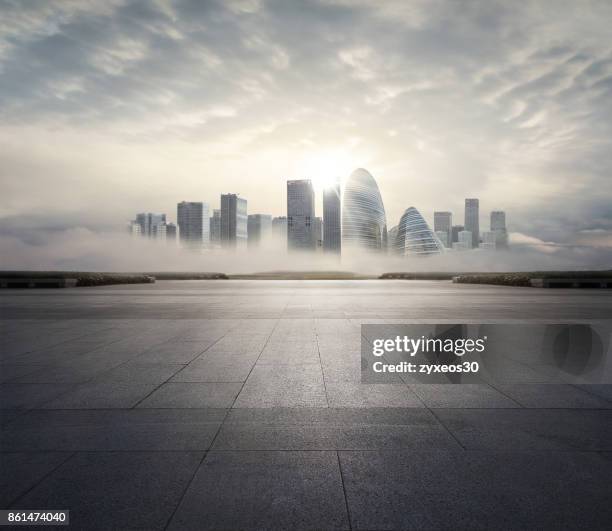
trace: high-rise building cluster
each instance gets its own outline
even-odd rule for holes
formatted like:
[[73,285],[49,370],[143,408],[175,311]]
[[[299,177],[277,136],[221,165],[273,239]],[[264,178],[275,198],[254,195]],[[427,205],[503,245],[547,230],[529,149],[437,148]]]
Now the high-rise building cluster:
[[480,231],[479,198],[466,198],[463,225],[453,225],[453,214],[449,211],[435,211],[433,216],[434,226],[432,230],[420,212],[413,206],[406,208],[397,224],[388,230],[383,201],[376,180],[367,170],[360,168],[351,173],[342,190],[339,180],[327,187],[322,192],[323,217],[316,216],[316,196],[312,181],[308,179],[288,180],[286,184],[287,207],[285,216],[273,217],[269,214],[249,214],[246,199],[234,193],[220,195],[219,208],[210,210],[208,203],[183,201],[177,204],[177,224],[167,222],[165,214],[141,213],[127,226],[133,236],[181,243],[185,247],[194,249],[237,248],[257,248],[278,240],[291,251],[322,251],[337,256],[356,249],[374,252],[387,252],[401,256],[420,256],[475,249],[502,249],[508,246],[505,211],[491,211],[489,231]]
[[508,239],[505,211],[491,211],[490,217],[489,231],[480,231],[480,211],[479,198],[465,198],[464,225],[452,225],[452,212],[442,211],[434,211],[434,232],[445,248],[459,251],[475,249],[503,249],[508,247]]

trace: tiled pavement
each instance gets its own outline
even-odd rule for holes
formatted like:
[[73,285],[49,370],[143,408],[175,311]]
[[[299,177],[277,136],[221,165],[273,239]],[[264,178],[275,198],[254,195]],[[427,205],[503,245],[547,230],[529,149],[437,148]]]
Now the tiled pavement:
[[612,319],[612,297],[610,293],[453,285],[445,282],[362,281],[358,282],[214,281],[49,291],[5,291],[0,294],[1,367],[0,508],[71,509],[72,528],[211,529],[404,529],[611,528],[610,479],[612,475],[612,395],[610,387],[526,384],[482,385],[364,384],[360,383],[360,323],[423,322]]

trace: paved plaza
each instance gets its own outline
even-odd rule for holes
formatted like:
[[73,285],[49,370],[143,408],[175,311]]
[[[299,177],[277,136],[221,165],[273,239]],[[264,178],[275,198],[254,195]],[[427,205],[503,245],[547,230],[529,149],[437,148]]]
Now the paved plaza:
[[69,509],[73,529],[510,529],[610,529],[612,525],[612,387],[526,384],[429,385],[405,383],[361,384],[360,327],[362,323],[565,321],[587,322],[612,318],[612,294],[608,291],[536,289],[454,284],[444,281],[161,281],[156,284],[56,290],[5,290],[0,295],[1,371],[0,508]]

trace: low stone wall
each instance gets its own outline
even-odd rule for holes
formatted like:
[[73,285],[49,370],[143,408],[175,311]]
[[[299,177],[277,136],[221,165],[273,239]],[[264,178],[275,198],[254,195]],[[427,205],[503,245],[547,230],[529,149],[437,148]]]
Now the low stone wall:
[[509,286],[559,288],[607,288],[612,277],[612,271],[550,271],[546,272],[495,273],[478,273],[460,274],[453,277],[453,283],[504,285]]
[[155,283],[155,277],[147,274],[117,273],[84,272],[62,271],[0,271],[1,286],[8,289],[15,288],[56,288],[97,286],[123,284]]

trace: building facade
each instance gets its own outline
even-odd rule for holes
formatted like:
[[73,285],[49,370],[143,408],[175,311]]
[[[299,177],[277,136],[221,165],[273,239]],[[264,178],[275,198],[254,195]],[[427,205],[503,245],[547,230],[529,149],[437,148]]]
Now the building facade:
[[473,241],[473,236],[471,232],[472,231],[464,230],[459,232],[458,237],[458,242],[455,244],[453,244],[453,249],[464,250],[468,250],[472,249]]
[[506,213],[503,211],[492,211],[490,215],[490,231],[496,233],[496,248],[506,248],[508,245],[508,236],[506,224]]
[[444,253],[444,246],[434,233],[430,228],[425,220],[416,208],[410,206],[403,214],[397,227],[397,233],[394,239],[393,249],[394,253],[404,256],[409,255],[415,255],[420,256]]
[[315,210],[315,196],[313,186],[311,180],[289,180],[287,183],[287,245],[289,250],[314,250],[316,245],[314,226]]
[[241,247],[246,246],[248,235],[247,200],[238,196],[237,194],[221,194],[221,232],[220,237],[221,245],[225,247]]
[[326,188],[323,192],[323,247],[326,252],[341,253],[341,196],[340,183],[337,183],[332,186]]
[[452,244],[457,243],[459,240],[458,236],[460,232],[464,230],[464,226],[460,225],[453,225],[451,231],[451,245],[450,245],[452,248]]
[[177,226],[173,223],[167,223],[166,226],[166,239],[170,241],[176,241],[177,237]]
[[177,204],[177,220],[179,231],[179,238],[181,243],[187,246],[196,248],[203,247],[207,247],[209,244],[208,204],[201,202],[188,202],[184,201]]
[[134,222],[140,226],[140,235],[151,238],[165,239],[166,233],[166,214],[142,213],[138,213]]
[[323,249],[324,226],[323,219],[315,216],[314,221],[313,231],[313,235],[315,242],[315,249]]
[[435,235],[439,240],[445,248],[447,248],[451,246],[449,240],[449,232],[445,231],[434,231]]
[[272,220],[272,234],[274,238],[277,242],[281,242],[281,245],[286,246],[287,244],[287,216],[281,216],[279,217],[274,217]]
[[471,248],[477,248],[479,244],[480,233],[479,224],[479,200],[475,198],[465,198],[465,218],[464,223],[465,231],[470,231],[472,238]]
[[342,246],[343,250],[358,248],[377,251],[387,249],[387,236],[386,215],[381,195],[376,182],[370,173],[361,168],[354,171],[350,176],[343,191],[342,202]]
[[256,247],[269,241],[272,231],[272,219],[271,215],[259,214],[248,215],[247,231],[248,233],[248,247]]
[[494,231],[486,231],[482,233],[482,241],[479,245],[479,249],[484,249],[495,250],[497,247],[497,233]]
[[221,209],[213,209],[213,215],[209,218],[210,232],[210,241],[212,247],[217,247],[220,245],[221,237]]
[[129,234],[133,237],[141,237],[142,235],[142,229],[140,224],[135,220],[128,222],[128,224],[127,229]]
[[442,232],[446,232],[447,236],[443,240],[445,247],[450,247],[452,240],[452,213],[447,211],[434,211],[434,231],[437,233]]

